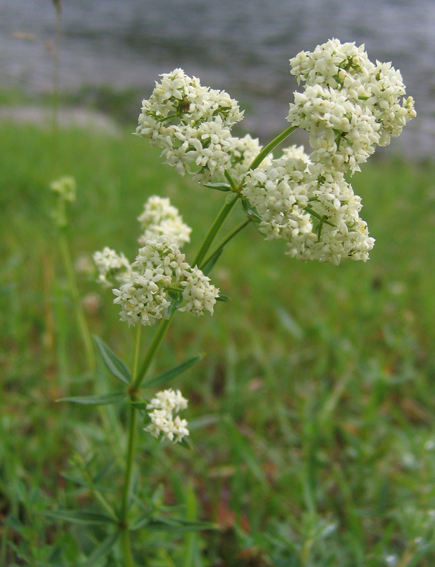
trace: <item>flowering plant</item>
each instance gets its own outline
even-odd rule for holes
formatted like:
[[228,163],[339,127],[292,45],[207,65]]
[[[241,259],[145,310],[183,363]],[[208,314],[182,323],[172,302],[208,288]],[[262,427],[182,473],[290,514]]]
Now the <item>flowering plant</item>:
[[[367,261],[375,240],[369,236],[367,225],[360,217],[361,199],[354,192],[347,178],[357,172],[378,146],[387,145],[415,114],[412,97],[404,98],[405,90],[400,73],[389,64],[371,63],[363,47],[333,39],[309,52],[302,52],[290,60],[291,72],[304,87],[302,92],[296,92],[287,117],[290,126],[264,147],[249,135],[239,138],[232,135],[232,127],[243,119],[238,103],[226,93],[202,86],[197,78],[188,77],[180,68],[163,75],[149,99],[144,100],[136,134],[159,146],[167,164],[174,167],[180,175],[188,175],[206,188],[227,193],[225,201],[193,261],[189,263],[181,249],[190,238],[191,231],[169,199],[153,196],[145,203],[144,211],[138,218],[141,224],[140,247],[134,262],[108,248],[94,254],[99,284],[113,288],[114,302],[120,309],[120,319],[137,328],[134,361],[131,372],[100,338],[96,341],[107,368],[124,386],[122,391],[97,396],[64,399],[75,403],[106,405],[127,400],[129,404],[129,426],[124,480],[119,507],[96,490],[96,496],[108,514],[105,521],[114,527],[93,554],[99,557],[108,553],[120,537],[125,567],[135,565],[130,539],[138,525],[164,529],[164,524],[181,527],[180,521],[157,518],[147,509],[140,514],[132,486],[138,415],[142,418],[145,431],[157,438],[187,446],[188,424],[176,414],[187,407],[187,401],[178,390],[162,390],[147,400],[144,390],[167,384],[202,358],[197,356],[153,378],[146,378],[150,365],[176,312],[187,312],[196,317],[213,312],[216,302],[228,300],[211,281],[210,274],[229,242],[251,223],[268,239],[285,240],[287,255],[304,261],[315,260],[337,264],[346,259]],[[308,131],[312,152],[308,155],[302,147],[290,146],[275,157],[271,152],[298,128]],[[212,250],[212,245],[232,210],[239,201],[247,217]],[[140,364],[140,329],[158,322],[159,326]],[[85,518],[76,512],[61,511],[52,515],[72,521]],[[208,529],[212,525],[184,521],[183,530]],[[62,200],[70,200],[69,193],[60,189],[62,182],[52,186]]]

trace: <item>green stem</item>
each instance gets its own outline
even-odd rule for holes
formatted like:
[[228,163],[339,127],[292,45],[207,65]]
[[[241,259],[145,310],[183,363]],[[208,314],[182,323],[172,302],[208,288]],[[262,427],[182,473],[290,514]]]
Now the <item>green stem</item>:
[[134,562],[131,547],[130,533],[127,527],[122,530],[122,545],[125,563],[125,567],[134,567]]
[[135,396],[150,366],[155,354],[157,351],[169,327],[175,314],[175,310],[169,319],[163,319],[160,324],[154,337],[145,355],[143,362],[132,383],[130,389],[131,394]]
[[140,342],[142,325],[138,325],[136,330],[135,345],[135,350],[134,352],[132,374],[134,378],[137,374],[138,365],[140,348]]
[[281,143],[297,129],[297,126],[291,126],[285,130],[274,139],[266,146],[263,149],[253,161],[251,164],[249,169],[256,169],[270,152],[277,146]]
[[224,248],[229,241],[233,238],[251,222],[251,218],[249,218],[240,224],[225,238],[222,241],[213,251],[206,259],[201,265],[201,269],[218,253]]
[[[120,520],[122,528],[127,530],[127,525],[128,505],[131,486],[135,447],[137,434],[136,419],[136,408],[130,403],[129,425],[128,440],[126,471],[125,469],[124,484],[121,503]],[[132,402],[134,398],[132,395]]]
[[233,179],[228,171],[229,170],[225,170],[224,174],[227,180],[228,181],[233,192],[237,193],[241,192],[240,191]]
[[[123,553],[125,561],[125,567],[133,567],[134,563],[132,554],[130,537],[127,520],[128,514],[128,505],[131,487],[132,474],[134,461],[134,455],[137,435],[136,418],[136,410],[134,406],[130,404],[129,426],[127,456],[127,461],[124,479],[124,484],[121,502],[120,520],[122,532],[122,541]],[[136,332],[135,345],[132,373],[133,379],[136,379],[138,364],[140,347],[141,325],[138,325]],[[135,394],[131,392],[131,401],[135,400]]]
[[238,199],[236,195],[228,204],[227,200],[214,222],[205,238],[203,243],[193,263],[193,266],[198,266],[202,264],[205,257],[214,239],[228,216],[234,207]]
[[58,120],[58,110],[59,88],[59,54],[60,46],[61,24],[61,7],[60,2],[55,2],[56,14],[56,27],[54,53],[54,69],[52,99],[52,133],[51,164],[52,176],[54,176],[57,166],[57,157],[58,133],[59,129]]
[[96,361],[93,349],[91,336],[88,327],[81,302],[70,251],[64,228],[61,228],[59,236],[59,244],[64,263],[76,313],[79,328],[85,348],[86,357],[89,370],[92,373],[96,370]]
[[[134,563],[131,548],[130,535],[128,529],[128,505],[130,496],[137,432],[136,420],[137,414],[136,408],[130,403],[128,442],[125,473],[124,478],[124,484],[121,501],[120,522],[122,533],[122,544],[125,563],[125,567],[133,567]],[[129,391],[131,401],[135,400],[138,391],[148,371],[154,357],[172,321],[176,311],[174,311],[170,317],[162,320],[152,341],[148,348],[141,366],[137,371],[140,344],[139,331],[137,332],[136,339],[135,351],[133,359],[133,377]],[[230,213],[238,199],[235,197],[233,201],[229,203],[226,202],[215,220],[202,245],[195,259],[194,265],[198,265],[202,262],[219,230]]]

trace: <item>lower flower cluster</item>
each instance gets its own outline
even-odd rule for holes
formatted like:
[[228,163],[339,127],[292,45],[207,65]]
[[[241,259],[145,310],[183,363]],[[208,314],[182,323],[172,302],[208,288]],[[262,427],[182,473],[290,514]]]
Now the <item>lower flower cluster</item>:
[[138,240],[141,245],[145,245],[147,241],[157,236],[164,235],[172,237],[181,249],[183,244],[190,241],[190,234],[192,230],[189,226],[184,223],[176,207],[172,206],[168,198],[162,198],[158,196],[151,196],[145,204],[143,213],[138,218],[144,232]]
[[147,406],[148,413],[151,423],[143,429],[158,439],[161,434],[161,440],[168,440],[172,442],[180,442],[184,437],[190,435],[187,426],[187,421],[177,416],[174,417],[179,411],[187,408],[188,402],[181,394],[179,390],[175,391],[171,389],[159,392],[151,401]]
[[93,259],[99,273],[97,281],[104,287],[112,287],[115,298],[114,303],[121,306],[120,320],[127,322],[129,326],[139,323],[145,326],[152,325],[158,320],[169,316],[171,305],[180,311],[188,312],[197,317],[204,314],[204,310],[213,314],[214,306],[219,295],[219,289],[210,283],[210,279],[197,266],[191,267],[179,249],[190,238],[191,228],[185,224],[177,209],[171,205],[169,199],[152,195],[144,205],[144,211],[138,218],[144,231],[138,240],[144,246],[138,250],[138,255],[131,265],[126,257],[107,247],[94,253]]
[[171,303],[171,299],[177,299],[186,303],[178,310],[189,312],[195,316],[200,316],[206,310],[213,314],[214,306],[220,290],[211,284],[210,280],[199,268],[190,266],[186,261],[178,246],[170,237],[162,236],[148,241],[146,245],[140,249],[138,255],[120,289],[114,289],[115,303],[121,306],[120,320],[128,322],[129,326],[139,323],[145,326],[151,325],[166,316]]

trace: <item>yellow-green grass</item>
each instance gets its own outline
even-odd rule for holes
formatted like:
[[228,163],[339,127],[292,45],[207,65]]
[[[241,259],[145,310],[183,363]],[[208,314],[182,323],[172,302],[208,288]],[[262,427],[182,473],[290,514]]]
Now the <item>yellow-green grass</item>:
[[[220,523],[221,530],[190,536],[139,531],[135,551],[138,565],[246,566],[250,565],[367,567],[384,565],[431,567],[435,560],[435,505],[434,292],[435,166],[394,161],[369,163],[351,181],[363,200],[363,216],[377,242],[368,263],[346,262],[337,267],[323,264],[302,264],[285,256],[282,242],[265,242],[252,225],[227,247],[211,278],[233,301],[216,305],[215,315],[195,319],[186,314],[178,314],[151,372],[160,372],[202,351],[206,359],[172,383],[191,401],[185,417],[198,426],[190,431],[194,452],[162,444],[141,432],[136,484],[144,502],[161,486],[164,503],[180,506],[177,516],[188,515]],[[51,167],[51,135],[34,127],[3,125],[0,140],[1,279],[0,296],[1,377],[0,418],[0,565],[78,565],[78,555],[89,553],[93,541],[102,540],[103,532],[56,523],[41,514],[46,510],[92,506],[89,491],[60,473],[76,476],[75,454],[95,458],[89,467],[95,472],[116,455],[116,445],[93,409],[54,402],[62,396],[93,394],[95,378],[89,376],[50,213],[52,200],[47,184],[56,175],[76,176],[79,196],[71,208],[68,234],[75,259],[108,245],[134,259],[139,231],[138,216],[145,200],[152,194],[168,196],[194,230],[185,254],[191,261],[225,195],[201,188],[160,163],[159,152],[128,132],[116,137],[76,130],[60,131],[57,167]],[[101,306],[87,315],[91,332],[103,338],[129,365],[132,357],[134,331],[119,321],[111,290],[103,292],[91,277],[77,274],[81,295],[100,294]],[[120,487],[122,462],[118,457],[101,483],[106,488]],[[100,367],[107,393],[120,385]],[[125,424],[126,408],[116,406],[112,415]],[[228,222],[228,229],[244,218],[238,208]],[[142,336],[144,351],[155,329],[147,327]],[[115,551],[106,565],[118,565]]]

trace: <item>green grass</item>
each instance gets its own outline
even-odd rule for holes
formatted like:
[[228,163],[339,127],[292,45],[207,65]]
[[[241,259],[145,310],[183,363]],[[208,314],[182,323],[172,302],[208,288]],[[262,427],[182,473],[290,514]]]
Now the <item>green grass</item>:
[[[136,481],[142,499],[177,507],[177,516],[217,522],[221,529],[194,535],[167,535],[141,530],[136,545],[137,563],[148,566],[207,567],[285,566],[290,567],[431,567],[435,561],[435,462],[433,320],[435,309],[434,280],[435,166],[397,161],[371,163],[352,179],[355,191],[363,197],[363,216],[377,242],[368,264],[351,262],[340,265],[302,264],[285,256],[281,242],[266,243],[251,225],[227,248],[211,278],[233,301],[217,305],[214,317],[195,318],[178,314],[152,369],[155,374],[203,351],[206,359],[173,383],[191,401],[186,416],[192,424],[191,438],[195,451],[161,444],[141,433]],[[119,138],[76,130],[62,131],[58,146],[59,166],[51,172],[50,135],[33,127],[2,125],[0,185],[2,224],[0,283],[1,388],[0,407],[0,565],[78,565],[78,556],[90,553],[92,542],[103,538],[102,532],[55,522],[41,513],[48,510],[90,506],[90,491],[61,475],[77,476],[80,460],[92,458],[88,468],[95,473],[124,447],[124,438],[116,439],[101,426],[98,414],[87,408],[54,402],[58,397],[94,393],[93,379],[89,375],[50,216],[51,196],[47,186],[53,176],[71,174],[78,180],[78,201],[71,209],[69,237],[75,259],[107,245],[133,258],[137,249],[138,216],[146,199],[153,194],[170,197],[194,232],[186,253],[191,260],[222,202],[224,196],[196,186],[160,164],[158,152],[127,132]],[[87,315],[91,332],[103,338],[120,357],[131,363],[134,333],[121,323],[110,292],[102,292],[92,277],[78,274],[81,295],[100,294],[101,306]],[[101,483],[107,488],[121,485],[122,460],[118,457]],[[108,392],[118,385],[102,368],[98,370]],[[125,408],[116,406],[113,415],[125,424]],[[155,329],[147,327],[142,336],[144,350]],[[237,209],[227,226],[236,225],[244,215]],[[121,565],[115,551],[108,565]]]

